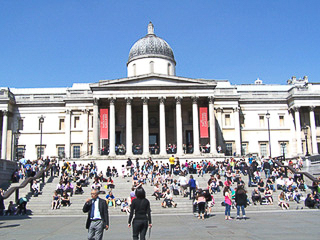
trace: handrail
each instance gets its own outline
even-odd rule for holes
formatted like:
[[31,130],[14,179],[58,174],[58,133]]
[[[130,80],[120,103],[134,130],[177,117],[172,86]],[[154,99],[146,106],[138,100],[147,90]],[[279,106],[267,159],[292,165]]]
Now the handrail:
[[294,174],[300,174],[304,175],[308,178],[313,182],[315,182],[319,183],[320,181],[320,180],[316,178],[311,174],[307,172],[300,171],[296,171],[292,166],[288,165],[287,166],[283,164],[278,160],[277,159],[284,157],[282,156],[278,156],[280,157],[276,157],[272,159],[278,166],[282,167],[287,168]]
[[46,168],[36,173],[37,174],[33,177],[29,177],[24,180],[19,186],[12,187],[3,194],[3,199],[7,199],[8,198],[15,192],[16,192],[16,202],[19,198],[19,190],[20,188],[24,188],[29,183],[36,179],[40,179],[38,178],[43,177],[43,183],[44,181],[44,172],[45,172],[49,171],[52,167],[52,165],[50,163]]

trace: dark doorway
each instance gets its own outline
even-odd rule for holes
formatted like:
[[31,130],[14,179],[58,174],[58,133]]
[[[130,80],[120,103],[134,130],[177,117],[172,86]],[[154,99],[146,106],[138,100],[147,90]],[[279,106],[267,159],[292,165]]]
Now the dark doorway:
[[121,134],[122,136],[121,131],[116,131],[116,145],[118,145],[122,144],[122,141],[121,136]]
[[186,141],[187,153],[193,153],[193,131],[191,130],[186,130]]

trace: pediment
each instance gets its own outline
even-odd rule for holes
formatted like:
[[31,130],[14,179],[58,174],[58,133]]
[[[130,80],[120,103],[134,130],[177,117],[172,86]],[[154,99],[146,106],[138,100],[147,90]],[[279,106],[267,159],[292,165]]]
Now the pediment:
[[98,83],[92,84],[91,87],[149,87],[160,87],[169,86],[167,87],[173,86],[177,87],[178,86],[182,86],[180,87],[187,86],[191,87],[194,86],[215,86],[217,81],[213,80],[195,79],[178,77],[174,76],[146,75],[144,76],[133,77],[120,79],[110,80],[103,80]]

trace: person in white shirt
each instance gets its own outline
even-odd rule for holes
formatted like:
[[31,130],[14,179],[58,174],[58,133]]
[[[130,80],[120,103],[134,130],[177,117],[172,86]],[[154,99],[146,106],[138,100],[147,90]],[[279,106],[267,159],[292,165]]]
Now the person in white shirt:
[[180,187],[181,195],[185,197],[186,197],[186,193],[185,195],[188,185],[188,181],[184,174],[182,173],[178,180],[179,184],[180,182]]
[[277,188],[277,190],[284,190],[285,188],[285,182],[283,178],[283,176],[282,176],[276,180]]

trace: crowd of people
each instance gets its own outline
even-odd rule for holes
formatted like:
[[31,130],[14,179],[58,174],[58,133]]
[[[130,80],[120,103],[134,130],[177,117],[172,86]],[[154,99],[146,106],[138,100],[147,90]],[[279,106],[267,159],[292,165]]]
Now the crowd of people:
[[[302,161],[298,160],[294,163],[291,161],[287,162],[296,169],[297,173],[293,174],[285,168],[278,167],[271,159],[262,157],[261,161],[252,157],[236,159],[230,158],[223,161],[205,160],[180,162],[180,158],[172,156],[168,160],[154,161],[151,157],[145,161],[138,158],[134,160],[128,159],[119,172],[117,168],[108,166],[105,173],[99,171],[94,161],[86,164],[63,161],[61,167],[55,159],[50,160],[47,156],[46,160],[30,161],[20,161],[20,166],[15,175],[22,179],[29,176],[33,176],[50,163],[54,166],[52,169],[53,175],[60,175],[60,180],[52,196],[51,209],[57,209],[63,206],[71,206],[73,194],[83,194],[83,187],[88,187],[106,195],[107,204],[112,207],[120,206],[122,212],[130,214],[130,204],[135,197],[135,190],[144,185],[149,185],[153,187],[152,195],[164,209],[179,206],[175,198],[179,195],[184,198],[188,198],[193,201],[194,209],[198,214],[199,219],[203,219],[205,215],[210,214],[215,203],[216,194],[222,194],[224,200],[221,204],[225,206],[226,220],[230,219],[230,213],[233,208],[237,208],[237,218],[240,218],[240,209],[245,219],[245,207],[252,204],[271,205],[277,202],[281,209],[290,209],[290,200],[299,203],[304,202],[306,207],[313,208],[319,208],[320,204],[319,200],[318,185],[307,186],[299,170],[302,166]],[[113,193],[115,186],[114,179],[120,176],[132,178],[132,185],[128,191],[127,198],[116,198]],[[34,181],[30,187],[34,197],[41,193],[39,182]],[[210,176],[206,186],[200,186],[196,178]],[[306,193],[307,189],[311,190],[311,193]],[[279,192],[275,200],[275,192]],[[245,184],[243,178],[247,179]]]

